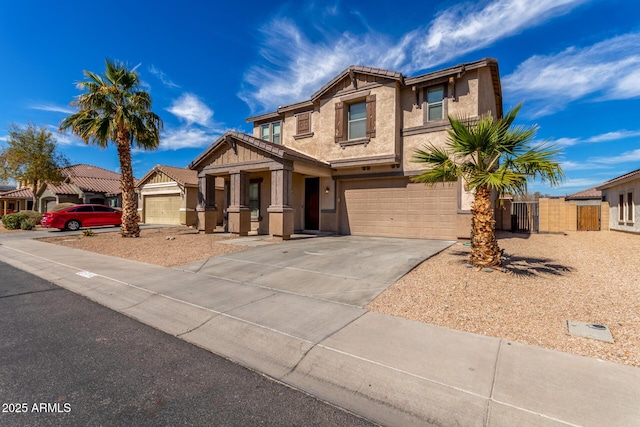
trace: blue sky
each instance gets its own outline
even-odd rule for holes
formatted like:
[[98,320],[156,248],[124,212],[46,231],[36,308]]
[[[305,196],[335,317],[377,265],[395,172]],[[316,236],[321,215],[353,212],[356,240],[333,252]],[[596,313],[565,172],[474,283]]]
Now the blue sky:
[[116,150],[87,146],[71,134],[57,134],[58,123],[74,110],[68,105],[79,92],[74,84],[83,79],[83,69],[103,73],[105,57],[135,66],[153,101],[153,109],[165,123],[160,150],[153,152],[133,152],[134,173],[139,179],[156,164],[184,167],[228,129],[251,133],[246,117],[275,110],[277,106],[305,100],[332,77],[353,63],[389,69],[411,76],[490,56],[499,60],[505,110],[525,101],[518,123],[539,125],[538,138],[555,142],[564,149],[560,159],[568,179],[557,189],[534,182],[528,190],[557,195],[572,194],[640,167],[640,2],[634,0],[533,0],[426,1],[397,4],[374,0],[285,2],[255,1],[157,1],[61,2],[24,0],[0,3],[0,145],[6,141],[7,129],[12,122],[22,126],[30,122],[49,128],[71,163],[88,163],[118,171]]

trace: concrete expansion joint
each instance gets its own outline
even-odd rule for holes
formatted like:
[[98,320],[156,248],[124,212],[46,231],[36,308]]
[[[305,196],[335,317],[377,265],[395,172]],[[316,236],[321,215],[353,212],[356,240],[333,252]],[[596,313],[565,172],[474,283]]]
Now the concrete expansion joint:
[[175,335],[175,337],[179,338],[194,331],[199,329],[203,326],[208,323],[212,320],[220,315],[221,314],[214,314],[200,324],[184,332]]
[[292,368],[282,376],[285,378],[291,374],[296,371],[297,367],[305,360],[307,356],[311,351],[317,347],[321,347],[326,348],[321,344],[336,334],[352,324],[368,313],[366,311],[361,314],[353,319],[351,321],[330,333],[325,336],[316,343],[313,343],[308,350],[304,352],[302,356]]

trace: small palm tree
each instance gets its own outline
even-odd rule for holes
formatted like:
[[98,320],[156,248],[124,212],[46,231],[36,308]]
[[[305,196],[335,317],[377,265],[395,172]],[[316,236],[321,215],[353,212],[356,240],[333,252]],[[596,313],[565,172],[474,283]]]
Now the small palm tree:
[[494,214],[491,202],[492,190],[502,194],[526,194],[528,179],[540,178],[542,182],[548,181],[552,185],[556,185],[563,179],[564,174],[560,166],[554,159],[561,152],[543,143],[532,146],[537,127],[512,126],[522,104],[509,111],[502,119],[495,119],[489,114],[474,121],[458,119],[449,116],[450,127],[444,148],[428,144],[421,150],[416,150],[413,157],[414,162],[427,164],[427,170],[412,180],[433,185],[439,182],[456,180],[462,178],[470,190],[475,191],[472,209],[471,250],[470,263],[477,267],[499,267],[501,263],[501,252],[496,239]]
[[106,148],[110,141],[116,145],[121,169],[121,183],[123,210],[121,231],[122,237],[138,237],[140,232],[138,223],[137,204],[131,160],[131,146],[149,150],[158,148],[160,138],[159,133],[163,126],[162,120],[151,111],[151,98],[147,92],[139,90],[140,81],[138,74],[121,63],[106,59],[106,72],[101,76],[85,70],[84,75],[88,80],[77,83],[78,89],[86,91],[70,103],[78,108],[78,112],[67,117],[60,124],[61,132],[69,129],[86,143]]

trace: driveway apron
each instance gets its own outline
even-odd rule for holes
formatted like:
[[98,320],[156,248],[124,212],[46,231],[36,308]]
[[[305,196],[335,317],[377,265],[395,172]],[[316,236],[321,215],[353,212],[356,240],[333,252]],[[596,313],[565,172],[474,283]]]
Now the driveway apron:
[[331,236],[289,241],[278,244],[260,246],[179,267],[186,271],[297,295],[359,307],[363,307],[392,284],[423,261],[452,245],[454,241],[346,236]]

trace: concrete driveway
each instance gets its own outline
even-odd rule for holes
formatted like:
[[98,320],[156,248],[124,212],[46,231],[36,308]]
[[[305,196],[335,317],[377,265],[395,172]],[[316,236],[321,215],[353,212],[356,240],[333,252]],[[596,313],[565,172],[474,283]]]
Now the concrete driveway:
[[329,236],[287,241],[282,243],[258,246],[242,251],[178,267],[187,271],[298,295],[345,304],[362,308],[388,287],[423,261],[452,245],[453,241],[348,236]]

